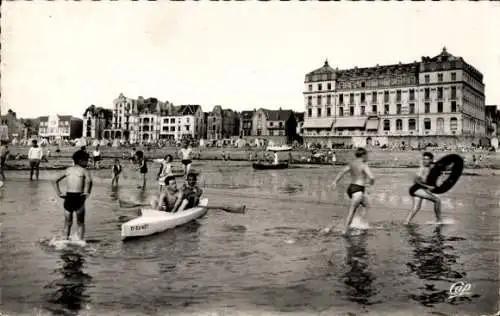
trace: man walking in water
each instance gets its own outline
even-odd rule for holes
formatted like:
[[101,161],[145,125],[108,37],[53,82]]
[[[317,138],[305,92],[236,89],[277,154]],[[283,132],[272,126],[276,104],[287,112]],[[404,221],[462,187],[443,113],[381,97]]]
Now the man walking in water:
[[32,143],[32,147],[29,149],[28,156],[29,161],[30,165],[30,181],[32,181],[35,174],[37,181],[39,178],[39,167],[41,160],[43,156],[43,152],[42,148],[38,146],[37,141],[38,140],[33,140]]
[[186,141],[180,151],[181,162],[183,166],[184,174],[185,179],[187,179],[187,176],[190,172],[192,160],[192,149],[189,145],[189,141]]
[[423,199],[430,201],[434,204],[434,210],[437,223],[442,223],[441,212],[441,202],[440,198],[436,195],[430,192],[434,187],[426,184],[426,180],[428,176],[432,166],[434,157],[432,153],[428,152],[424,152],[423,155],[422,165],[419,169],[414,180],[414,184],[409,188],[409,193],[413,198],[413,205],[412,209],[408,215],[405,224],[408,225],[416,214],[419,212]]
[[[351,201],[348,215],[345,222],[345,226],[343,231],[343,235],[347,235],[350,226],[354,216],[359,206],[364,206],[365,212],[369,207],[368,200],[365,194],[365,186],[374,184],[374,178],[369,167],[366,163],[368,158],[368,154],[365,148],[358,148],[355,153],[355,160],[352,162],[338,174],[332,185],[334,189],[338,182],[343,178],[346,173],[350,172],[351,178],[351,184],[348,186],[347,193]],[[330,232],[333,226],[330,226],[323,231],[326,233]]]
[[[89,155],[85,152],[80,150],[74,153],[73,156],[74,166],[68,168],[55,182],[55,186],[58,196],[64,199],[65,218],[64,233],[65,239],[69,239],[73,218],[73,213],[76,213],[78,235],[79,235],[80,240],[84,240],[85,228],[85,204],[86,198],[90,195],[92,186],[92,180],[90,172],[86,169],[88,164]],[[66,194],[62,194],[58,183],[67,177],[67,189]]]

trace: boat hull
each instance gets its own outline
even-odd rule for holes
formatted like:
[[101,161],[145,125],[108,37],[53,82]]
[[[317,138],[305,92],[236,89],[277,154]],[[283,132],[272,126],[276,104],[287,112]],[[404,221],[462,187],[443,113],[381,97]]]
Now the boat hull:
[[208,209],[206,207],[208,203],[208,199],[202,199],[199,206],[176,213],[172,213],[148,209],[142,209],[140,217],[131,220],[121,225],[121,235],[122,239],[141,237],[148,236],[168,230],[195,220],[205,215]]
[[268,170],[283,169],[287,169],[288,167],[288,163],[271,164],[257,163],[253,163],[253,168],[257,170]]

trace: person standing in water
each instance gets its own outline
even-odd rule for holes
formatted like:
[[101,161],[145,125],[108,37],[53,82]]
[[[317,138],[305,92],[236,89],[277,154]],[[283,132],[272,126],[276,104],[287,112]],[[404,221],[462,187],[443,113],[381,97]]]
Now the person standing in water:
[[184,176],[187,180],[187,176],[189,173],[191,168],[192,160],[192,149],[187,140],[182,147],[179,152],[179,156],[181,157],[181,162],[183,166]]
[[172,155],[168,154],[163,158],[164,159],[157,161],[161,163],[160,168],[157,175],[157,178],[159,182],[159,187],[160,193],[162,192],[165,185],[169,184],[165,182],[167,177],[172,175],[172,163],[173,159]]
[[93,160],[94,168],[99,169],[100,166],[101,156],[100,146],[98,144],[93,152]]
[[429,174],[433,164],[433,154],[429,152],[424,152],[422,158],[422,164],[417,173],[414,179],[414,184],[410,187],[409,192],[410,195],[413,199],[413,205],[412,209],[409,213],[407,218],[404,224],[408,225],[421,208],[422,200],[428,200],[434,204],[434,210],[437,223],[442,223],[441,212],[441,201],[439,197],[431,192],[434,188],[434,187],[427,184],[426,180]]
[[[343,235],[347,235],[351,223],[356,212],[360,206],[364,206],[365,210],[365,214],[369,207],[368,199],[365,193],[365,189],[367,185],[373,185],[375,180],[367,163],[368,157],[368,153],[366,149],[362,148],[358,148],[355,153],[355,160],[348,164],[337,176],[332,185],[334,189],[338,182],[343,178],[345,174],[350,173],[351,177],[351,183],[347,189],[347,194],[351,200],[348,215],[345,221]],[[333,226],[330,226],[323,231],[326,233],[330,232]]]
[[143,152],[139,150],[139,151],[136,152],[136,157],[138,165],[138,170],[141,176],[140,176],[142,179],[142,185],[140,184],[139,183],[138,188],[145,188],[146,186],[146,177],[148,170],[147,166],[146,159]]
[[2,181],[5,181],[6,179],[4,172],[5,165],[7,157],[9,153],[8,147],[6,142],[2,141],[1,140],[0,149],[0,176],[2,177]]
[[30,165],[30,181],[34,180],[33,179],[34,173],[36,176],[36,180],[40,179],[39,178],[39,167],[41,160],[43,156],[43,152],[42,148],[38,146],[37,141],[38,140],[33,140],[32,142],[32,146],[29,150],[28,153],[28,157]]
[[[54,183],[58,196],[64,199],[65,218],[64,233],[65,240],[68,240],[70,236],[71,228],[73,221],[73,213],[76,213],[77,229],[80,240],[84,240],[85,230],[85,204],[87,197],[91,194],[92,184],[92,176],[87,168],[89,155],[82,151],[76,151],[73,155],[74,166],[67,168],[64,174],[57,178]],[[66,194],[63,194],[60,189],[59,182],[66,178],[67,188]]]
[[119,175],[121,174],[122,170],[119,159],[115,159],[114,164],[112,168],[112,181],[111,185],[114,186],[114,185],[118,185],[119,179]]

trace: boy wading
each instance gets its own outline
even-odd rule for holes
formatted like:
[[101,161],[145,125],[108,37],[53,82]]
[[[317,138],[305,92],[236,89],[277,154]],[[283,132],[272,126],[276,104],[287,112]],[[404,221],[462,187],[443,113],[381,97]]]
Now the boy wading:
[[[80,150],[73,154],[73,160],[75,165],[66,169],[65,173],[58,178],[55,182],[55,186],[57,193],[64,201],[65,216],[64,235],[65,239],[69,239],[73,218],[73,213],[76,213],[78,235],[80,240],[84,240],[85,228],[85,204],[86,198],[91,194],[92,181],[91,174],[86,168],[88,163],[89,155],[85,152]],[[62,193],[59,186],[59,182],[66,178],[67,188],[66,194]]]

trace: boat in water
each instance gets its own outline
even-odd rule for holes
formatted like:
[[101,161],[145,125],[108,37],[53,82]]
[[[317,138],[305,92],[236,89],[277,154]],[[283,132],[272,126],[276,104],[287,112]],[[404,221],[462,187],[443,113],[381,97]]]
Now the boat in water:
[[253,168],[257,170],[266,170],[283,169],[287,169],[288,167],[288,162],[282,162],[277,164],[269,163],[265,163],[259,162],[257,163],[253,163]]
[[151,235],[165,231],[187,223],[197,219],[205,215],[207,212],[208,199],[201,199],[199,205],[193,208],[187,209],[180,212],[173,213],[151,209],[141,209],[141,216],[122,224],[121,229],[121,235],[122,239],[127,239],[137,237],[142,237]]

